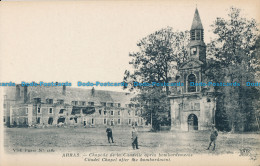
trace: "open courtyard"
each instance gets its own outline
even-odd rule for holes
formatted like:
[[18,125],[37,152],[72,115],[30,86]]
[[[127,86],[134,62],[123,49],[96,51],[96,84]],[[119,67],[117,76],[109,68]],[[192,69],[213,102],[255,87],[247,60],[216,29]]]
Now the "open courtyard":
[[[8,153],[13,153],[17,149],[23,149],[36,150],[40,148],[51,149],[57,152],[71,151],[72,152],[117,152],[134,151],[131,147],[131,128],[112,128],[115,143],[108,143],[105,128],[101,128],[5,128],[5,134],[4,139],[5,151]],[[206,150],[209,143],[209,139],[210,131],[178,132],[174,131],[156,132],[143,131],[139,128],[139,136],[138,140],[140,149],[136,150],[134,152],[151,152],[178,153],[201,154],[231,154],[240,153],[242,149],[249,149],[251,153],[259,154],[260,148],[260,143],[259,134],[247,133],[235,134],[218,132],[220,133],[217,139],[216,151],[212,151],[212,147],[210,150]]]

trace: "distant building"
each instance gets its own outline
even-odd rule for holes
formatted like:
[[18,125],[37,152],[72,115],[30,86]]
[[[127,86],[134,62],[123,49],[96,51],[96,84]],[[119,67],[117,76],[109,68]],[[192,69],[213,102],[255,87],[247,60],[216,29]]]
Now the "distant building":
[[216,106],[216,102],[213,87],[203,86],[191,86],[190,82],[198,83],[207,82],[205,75],[205,68],[207,64],[206,57],[206,46],[204,42],[204,31],[199,14],[197,9],[196,9],[191,28],[190,33],[190,42],[187,48],[189,53],[188,60],[182,64],[179,68],[175,81],[178,82],[184,83],[184,86],[179,86],[172,90],[174,92],[168,97],[170,98],[171,114],[171,130],[183,130],[187,131],[192,130],[205,130],[216,121],[214,121]]
[[55,126],[60,124],[67,125],[76,126],[95,127],[108,125],[119,126],[130,126],[134,125],[141,126],[145,125],[144,119],[141,116],[141,108],[131,102],[133,95],[129,93],[97,90],[93,89],[91,90],[67,87],[66,86],[60,87],[47,87],[41,86],[39,87],[35,86],[25,87],[18,85],[15,87],[8,87],[5,89],[4,102],[4,123],[8,126],[25,126],[40,125]]

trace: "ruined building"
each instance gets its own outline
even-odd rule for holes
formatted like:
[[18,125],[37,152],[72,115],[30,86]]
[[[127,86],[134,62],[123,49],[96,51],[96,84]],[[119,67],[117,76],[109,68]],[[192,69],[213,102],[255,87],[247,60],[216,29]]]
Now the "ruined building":
[[130,126],[135,125],[142,126],[146,124],[140,116],[142,112],[138,105],[131,103],[131,99],[132,95],[128,93],[98,90],[92,89],[93,90],[65,87],[67,86],[55,87],[33,86],[28,87],[19,85],[15,87],[8,87],[5,89],[4,104],[4,123],[8,126],[29,126],[38,125],[55,126],[60,124],[65,125],[93,127],[110,125],[117,126]]

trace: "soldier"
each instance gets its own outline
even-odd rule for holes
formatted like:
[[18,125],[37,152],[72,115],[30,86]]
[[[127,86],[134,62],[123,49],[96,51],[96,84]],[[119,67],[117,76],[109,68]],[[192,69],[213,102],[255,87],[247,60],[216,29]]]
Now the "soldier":
[[212,150],[214,151],[215,150],[217,135],[218,137],[218,133],[215,127],[213,126],[212,126],[210,138],[210,143],[208,148],[207,149],[208,151],[212,143],[214,144],[214,146]]
[[132,136],[132,145],[133,149],[136,149],[134,148],[139,149],[138,146],[138,133],[135,127],[133,125]]
[[107,127],[106,131],[107,133],[108,141],[110,144],[110,138],[112,141],[112,143],[114,143],[112,133],[112,129],[108,127]]

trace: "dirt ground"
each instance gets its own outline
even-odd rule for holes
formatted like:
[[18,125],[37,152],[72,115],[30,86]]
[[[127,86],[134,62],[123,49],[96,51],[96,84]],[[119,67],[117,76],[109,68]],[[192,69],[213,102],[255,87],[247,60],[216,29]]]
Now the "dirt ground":
[[[42,129],[34,128],[6,128],[4,142],[6,152],[13,153],[14,149],[25,148],[32,149],[45,148],[52,149],[56,152],[68,151],[91,152],[103,152],[107,151],[112,152],[129,151],[133,151],[131,145],[131,128],[113,128],[113,135],[115,143],[111,144],[108,143],[106,135],[105,128],[46,128]],[[134,151],[145,152],[161,152],[170,153],[174,152],[179,153],[206,154],[210,153],[215,154],[225,154],[240,153],[242,149],[250,149],[251,154],[252,153],[260,152],[260,143],[259,134],[246,133],[242,134],[232,134],[219,132],[216,149],[215,151],[210,150],[206,150],[209,143],[209,131],[183,132],[175,132],[171,131],[165,132],[151,132],[139,130],[139,136],[138,140],[140,149]]]

